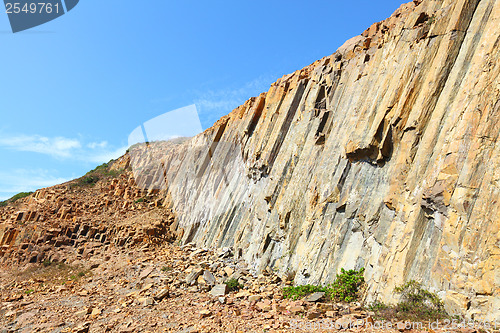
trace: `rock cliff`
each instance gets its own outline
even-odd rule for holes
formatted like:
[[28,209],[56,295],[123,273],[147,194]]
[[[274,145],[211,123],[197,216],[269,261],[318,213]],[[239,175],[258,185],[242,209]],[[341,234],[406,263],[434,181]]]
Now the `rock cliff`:
[[[235,254],[260,271],[269,266],[283,275],[293,276],[298,284],[331,282],[340,268],[364,268],[368,284],[366,300],[392,301],[394,287],[410,279],[421,281],[429,290],[437,292],[444,300],[448,311],[475,319],[500,320],[500,140],[500,2],[493,0],[423,0],[404,4],[387,20],[374,24],[361,35],[349,40],[333,54],[278,80],[267,92],[249,100],[196,137],[176,143],[154,143],[135,147],[121,160],[133,169],[136,185],[161,198],[160,204],[175,213],[177,233],[184,243],[195,242],[198,246],[233,247]],[[122,199],[131,203],[136,197]]]
[[[374,24],[361,35],[348,40],[337,52],[277,81],[268,92],[251,99],[203,133],[167,154],[160,148],[148,150],[152,159],[161,160],[158,170],[167,170],[168,203],[175,210],[184,229],[183,241],[208,246],[234,246],[235,252],[260,269],[270,266],[285,274],[295,274],[295,283],[325,283],[331,281],[340,268],[366,267],[369,299],[391,300],[393,287],[409,279],[421,280],[431,290],[440,292],[450,312],[491,319],[500,319],[500,256],[499,209],[500,149],[499,136],[500,80],[500,2],[493,0],[443,1],[416,1],[403,5],[387,20]],[[144,154],[136,153],[136,166],[155,165]],[[145,186],[160,182],[165,173],[159,172]]]

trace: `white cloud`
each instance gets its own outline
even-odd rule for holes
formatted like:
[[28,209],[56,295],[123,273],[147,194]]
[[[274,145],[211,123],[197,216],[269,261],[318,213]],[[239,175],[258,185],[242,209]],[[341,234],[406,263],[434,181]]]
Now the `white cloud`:
[[[17,151],[36,153],[52,157],[60,161],[72,161],[102,164],[123,155],[128,147],[111,147],[107,141],[98,141],[86,143],[78,139],[59,137],[55,137],[51,138],[38,135],[12,135],[8,136],[0,132],[0,148],[4,148]],[[55,170],[37,169],[23,169],[7,170],[3,168],[0,171],[0,201],[5,200],[20,192],[33,191],[37,189],[51,186],[69,181],[74,178],[66,178],[54,176],[59,172]],[[32,157],[33,162],[41,159],[39,157]]]
[[69,160],[84,161],[96,163],[104,163],[123,155],[128,147],[110,147],[107,141],[84,143],[79,139],[60,137],[55,137],[51,138],[38,135],[12,135],[8,136],[3,133],[0,137],[0,148],[2,147],[16,151],[31,152],[47,155],[58,159]]
[[47,137],[36,135],[21,135],[15,136],[0,137],[0,146],[19,151],[34,152],[48,155],[59,158],[69,158],[75,150],[81,148],[81,144],[79,140],[60,137],[49,138]]
[[108,142],[106,141],[103,141],[99,142],[92,142],[88,144],[87,145],[88,148],[93,149],[100,148],[102,149],[107,147],[108,146]]
[[87,160],[91,162],[98,163],[104,163],[108,162],[113,159],[116,159],[124,154],[128,148],[128,146],[124,146],[117,149],[109,151],[101,151],[100,153],[92,154],[89,156]]
[[56,172],[43,169],[16,169],[18,170],[6,171],[0,171],[0,201],[5,200],[20,192],[33,191],[42,188],[66,182],[70,180],[65,178],[52,176]]

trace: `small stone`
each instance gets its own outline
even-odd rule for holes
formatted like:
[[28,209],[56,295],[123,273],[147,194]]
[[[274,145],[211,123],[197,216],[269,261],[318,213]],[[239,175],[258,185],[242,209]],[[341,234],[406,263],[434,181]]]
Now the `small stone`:
[[248,297],[248,300],[251,302],[256,302],[261,300],[263,298],[259,295],[252,295]]
[[304,312],[304,307],[302,306],[293,306],[291,307],[290,307],[289,311],[294,314]]
[[218,284],[214,286],[210,292],[210,294],[217,297],[218,296],[225,296],[228,292],[229,291],[227,285],[225,284]]
[[90,323],[88,322],[83,324],[82,324],[75,328],[76,329],[72,332],[79,333],[86,333],[88,332],[90,327]]
[[81,310],[76,312],[75,313],[76,316],[85,316],[90,313],[91,310],[89,308],[85,308]]
[[224,304],[226,301],[226,297],[219,297],[218,300],[221,304]]
[[316,302],[320,300],[325,294],[325,292],[315,292],[315,293],[308,295],[305,299],[304,297],[304,301],[311,302]]
[[141,289],[141,293],[142,292],[146,291],[153,287],[154,284],[152,283],[150,283],[146,285]]
[[101,309],[97,308],[93,308],[91,314],[91,316],[97,316],[101,314],[102,313]]
[[326,314],[325,315],[330,318],[333,318],[337,316],[337,311],[326,311]]
[[142,305],[145,306],[149,306],[154,304],[154,299],[150,297],[146,297],[146,298],[139,299]]
[[204,278],[203,275],[200,275],[197,279],[197,283],[200,285],[206,285],[207,283]]
[[319,318],[321,316],[321,312],[317,311],[310,311],[307,315],[307,319],[311,320],[314,319]]
[[190,254],[190,258],[193,258],[198,255],[207,251],[204,249],[198,249],[196,250]]
[[203,273],[203,278],[204,280],[207,284],[212,286],[215,285],[216,281],[216,280],[213,274],[209,271],[205,270]]
[[200,311],[197,313],[199,313],[201,318],[209,317],[212,314],[210,310],[206,309]]
[[249,296],[250,296],[250,292],[247,290],[243,290],[241,291],[240,291],[233,296],[236,298],[243,298]]
[[267,312],[271,311],[272,308],[270,302],[268,301],[264,301],[262,302],[258,302],[256,305],[256,306],[260,311]]
[[190,285],[193,285],[197,280],[199,276],[203,273],[203,269],[201,268],[196,268],[192,271],[190,272],[186,278],[186,283]]
[[167,288],[163,289],[155,296],[155,298],[158,302],[159,301],[163,300],[164,298],[169,297],[169,289]]
[[227,275],[227,276],[231,276],[233,274],[234,270],[230,267],[226,267],[225,266],[224,271]]

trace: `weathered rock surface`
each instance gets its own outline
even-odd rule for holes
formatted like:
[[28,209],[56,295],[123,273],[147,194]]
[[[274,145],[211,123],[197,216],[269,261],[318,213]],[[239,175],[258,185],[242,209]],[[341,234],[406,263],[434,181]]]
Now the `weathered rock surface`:
[[[250,272],[242,259],[238,260],[231,256],[223,257],[216,251],[196,248],[191,245],[182,247],[167,243],[160,245],[146,243],[133,248],[113,246],[110,250],[96,253],[92,258],[102,265],[88,272],[80,267],[57,264],[32,266],[29,270],[10,272],[0,271],[0,330],[8,332],[219,332],[290,332],[294,325],[323,325],[314,332],[330,332],[326,324],[332,327],[342,315],[339,311],[327,318],[326,309],[337,308],[336,303],[326,304],[326,308],[312,303],[282,299],[282,285],[278,276],[272,273],[257,275],[255,271]],[[207,270],[217,282],[216,288],[222,293],[209,292],[201,283],[192,284],[185,282],[190,268],[207,265]],[[232,265],[244,283],[242,291],[229,291],[225,283],[228,278],[218,266]],[[360,308],[356,309],[346,304],[339,304],[340,309],[351,312],[351,308],[359,318],[368,319],[368,314]],[[258,301],[251,298],[253,293],[261,293]],[[352,332],[365,332],[361,324]],[[307,321],[300,315],[307,312]],[[298,307],[302,312],[292,311]]]
[[369,299],[391,300],[393,287],[409,279],[421,280],[427,288],[440,293],[451,311],[486,319],[500,319],[500,212],[499,208],[500,152],[499,134],[500,84],[500,2],[493,0],[428,1],[404,3],[388,20],[374,24],[361,35],[349,40],[337,52],[277,81],[268,92],[249,100],[202,134],[184,143],[166,147],[158,146],[132,152],[132,167],[157,169],[156,176],[145,179],[138,185],[168,188],[165,204],[175,211],[184,230],[183,241],[205,246],[234,246],[236,254],[258,269],[273,267],[283,275],[293,274],[297,283],[330,283],[340,268],[366,267]]
[[[40,262],[57,246],[84,250],[78,254],[89,258],[95,244],[130,246],[143,242],[181,239],[183,244],[194,242],[199,248],[232,247],[236,258],[245,260],[256,271],[276,270],[280,276],[294,278],[295,283],[330,283],[341,268],[365,268],[365,278],[368,284],[366,300],[392,301],[394,287],[414,278],[443,298],[448,311],[477,319],[500,320],[500,141],[500,2],[495,0],[423,0],[404,4],[387,20],[374,24],[361,35],[348,40],[337,52],[279,80],[267,92],[249,100],[201,134],[189,140],[137,146],[117,163],[132,166],[135,178],[126,173],[117,183],[102,185],[103,194],[87,202],[63,187],[41,190],[23,202],[18,211],[8,208],[2,210],[0,221],[0,256],[4,263],[33,261]],[[164,214],[156,218],[144,228],[142,214]],[[136,203],[146,195],[155,197],[148,203]],[[84,224],[93,232],[81,235]],[[80,221],[82,213],[89,221]],[[221,258],[230,252],[221,251]]]

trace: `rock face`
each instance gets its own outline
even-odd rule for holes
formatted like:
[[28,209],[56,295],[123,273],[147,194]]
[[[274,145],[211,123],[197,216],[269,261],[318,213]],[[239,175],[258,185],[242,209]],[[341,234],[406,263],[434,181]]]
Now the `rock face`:
[[491,320],[500,318],[500,234],[499,230],[500,130],[500,2],[493,0],[428,1],[405,3],[387,20],[374,24],[361,35],[346,42],[337,52],[277,81],[268,92],[249,100],[199,136],[174,147],[157,146],[132,152],[134,170],[152,169],[148,179],[137,177],[142,185],[168,189],[165,205],[174,209],[184,230],[183,242],[196,242],[199,246],[233,246],[236,253],[260,270],[270,265],[284,274],[294,275],[296,284],[331,282],[340,268],[366,268],[367,300],[391,301],[393,287],[411,279],[422,281],[427,288],[440,293],[450,311]]
[[[448,311],[477,319],[500,320],[500,141],[500,2],[495,0],[423,0],[404,4],[387,20],[374,24],[361,35],[348,40],[337,52],[277,81],[268,92],[249,100],[201,134],[189,140],[136,146],[122,160],[130,158],[137,186],[163,199],[154,203],[176,213],[175,223],[168,224],[168,229],[185,243],[194,242],[200,247],[233,247],[235,255],[259,270],[273,268],[283,276],[293,277],[296,284],[330,283],[340,269],[364,268],[368,285],[366,300],[393,301],[393,288],[411,279],[421,281],[426,288],[439,294],[444,300]],[[23,226],[7,229],[5,225],[23,217],[4,218],[4,226],[0,228],[0,242],[6,254]],[[114,190],[112,199],[123,209],[130,207],[139,194],[122,189],[120,193]]]

